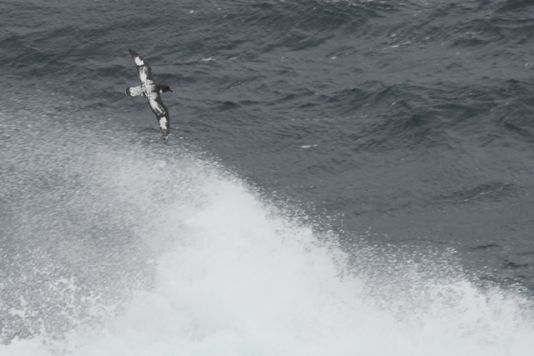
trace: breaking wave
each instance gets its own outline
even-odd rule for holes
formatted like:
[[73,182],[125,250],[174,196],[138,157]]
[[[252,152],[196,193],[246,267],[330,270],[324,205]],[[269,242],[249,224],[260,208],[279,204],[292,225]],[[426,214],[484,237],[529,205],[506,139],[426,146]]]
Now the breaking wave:
[[[1,327],[3,340],[0,355],[293,355],[527,355],[534,347],[534,326],[531,302],[517,291],[479,287],[460,270],[452,255],[431,253],[414,258],[361,243],[349,250],[338,247],[335,234],[288,208],[276,207],[268,198],[213,161],[179,144],[162,147],[155,132],[153,142],[141,142],[138,136],[117,137],[110,132],[97,137],[88,130],[66,126],[45,118],[14,122],[2,116],[4,183],[0,191],[6,206],[2,251]],[[23,136],[16,134],[21,130],[30,134]]]

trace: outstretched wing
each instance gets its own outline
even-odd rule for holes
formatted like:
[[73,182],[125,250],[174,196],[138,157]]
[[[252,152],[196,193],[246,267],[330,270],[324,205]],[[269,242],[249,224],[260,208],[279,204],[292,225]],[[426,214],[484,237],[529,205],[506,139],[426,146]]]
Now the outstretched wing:
[[130,49],[129,48],[129,52],[133,59],[137,67],[139,77],[142,84],[145,84],[147,80],[153,80],[151,71],[150,67],[146,61],[136,52]]
[[149,105],[151,109],[154,113],[156,115],[162,136],[166,142],[170,129],[170,123],[168,110],[162,101],[159,95],[154,98],[149,97],[148,99]]
[[170,130],[170,124],[168,116],[168,114],[164,116],[158,118],[159,128],[160,126],[160,131],[162,136],[166,143]]
[[144,92],[142,86],[137,86],[133,87],[130,87],[126,89],[126,94],[131,97],[136,96],[140,96],[144,95]]

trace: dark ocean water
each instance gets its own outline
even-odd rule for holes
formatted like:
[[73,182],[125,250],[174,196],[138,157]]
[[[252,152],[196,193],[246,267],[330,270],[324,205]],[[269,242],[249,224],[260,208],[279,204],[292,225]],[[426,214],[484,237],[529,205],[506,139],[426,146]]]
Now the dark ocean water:
[[[0,341],[0,355],[517,355],[528,355],[534,343],[533,291],[534,280],[534,1],[513,0],[316,1],[312,0],[258,1],[32,1],[0,1],[0,178]],[[168,145],[162,145],[154,118],[143,99],[125,97],[124,88],[139,83],[127,48],[134,48],[150,63],[156,80],[169,84],[174,92],[162,95],[170,111],[172,132]]]

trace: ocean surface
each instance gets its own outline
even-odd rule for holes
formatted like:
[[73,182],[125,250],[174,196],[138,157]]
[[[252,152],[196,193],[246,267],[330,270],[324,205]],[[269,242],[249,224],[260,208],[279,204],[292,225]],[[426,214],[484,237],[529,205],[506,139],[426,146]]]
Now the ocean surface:
[[[534,1],[523,0],[298,0],[258,1],[252,0],[126,1],[0,0],[0,356],[61,356],[357,356],[526,356],[534,355]],[[162,97],[170,111],[172,132],[167,145],[162,143],[155,119],[144,98],[128,98],[124,88],[139,84],[128,47],[137,51],[150,63],[155,79],[174,89]]]

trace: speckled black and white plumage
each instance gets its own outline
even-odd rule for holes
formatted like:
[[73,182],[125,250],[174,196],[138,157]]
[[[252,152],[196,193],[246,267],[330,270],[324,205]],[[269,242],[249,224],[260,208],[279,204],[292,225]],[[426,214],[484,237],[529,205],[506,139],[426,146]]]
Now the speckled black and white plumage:
[[129,52],[136,64],[141,85],[127,88],[125,93],[129,96],[145,96],[151,109],[156,116],[162,137],[166,143],[167,141],[170,130],[169,112],[162,100],[160,94],[167,91],[172,91],[168,85],[156,83],[153,79],[150,66],[148,64],[140,55],[129,48]]

